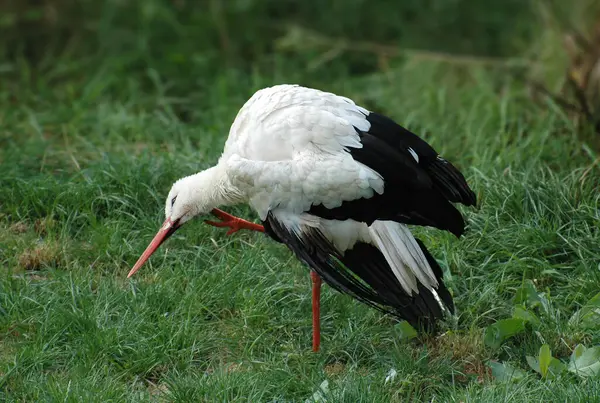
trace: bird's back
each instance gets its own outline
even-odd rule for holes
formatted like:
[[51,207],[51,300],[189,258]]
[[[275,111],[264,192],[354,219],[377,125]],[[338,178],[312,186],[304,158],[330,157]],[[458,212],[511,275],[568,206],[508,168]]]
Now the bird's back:
[[315,89],[294,85],[278,85],[259,90],[245,103],[238,113],[231,127],[222,158],[226,159],[235,154],[247,159],[259,161],[274,161],[290,159],[306,151],[315,151],[342,152],[345,145],[359,145],[359,140],[352,126],[364,129],[369,128],[365,118],[366,110],[347,98]]

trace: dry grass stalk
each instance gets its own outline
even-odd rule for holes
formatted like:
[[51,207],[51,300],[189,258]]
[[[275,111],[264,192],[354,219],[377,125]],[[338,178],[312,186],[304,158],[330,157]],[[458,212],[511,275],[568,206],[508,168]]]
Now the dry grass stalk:
[[487,57],[472,55],[466,55],[417,49],[401,48],[397,46],[364,41],[348,40],[343,38],[332,38],[298,26],[291,26],[287,28],[287,33],[277,41],[277,49],[298,51],[305,50],[317,50],[322,51],[321,55],[308,67],[313,69],[336,58],[345,52],[368,53],[376,55],[381,63],[386,63],[387,59],[404,56],[419,60],[445,63],[459,65],[473,65],[511,68],[516,67],[531,66],[533,61],[521,58],[505,58]]

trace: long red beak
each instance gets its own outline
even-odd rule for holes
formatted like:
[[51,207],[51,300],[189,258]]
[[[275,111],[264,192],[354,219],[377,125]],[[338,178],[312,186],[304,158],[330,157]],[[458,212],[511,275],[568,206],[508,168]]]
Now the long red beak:
[[179,226],[173,223],[170,218],[167,218],[158,232],[128,274],[127,278],[129,278],[139,270],[148,259],[158,248],[162,243],[166,240],[176,231]]

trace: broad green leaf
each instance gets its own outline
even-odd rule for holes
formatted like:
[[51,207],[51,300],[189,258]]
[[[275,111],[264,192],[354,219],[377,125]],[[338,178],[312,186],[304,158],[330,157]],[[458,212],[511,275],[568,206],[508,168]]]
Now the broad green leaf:
[[571,356],[571,360],[568,367],[569,371],[583,377],[588,377],[600,374],[600,347],[597,346],[583,350],[577,346],[577,347]]
[[515,304],[520,304],[527,305],[533,308],[540,306],[544,309],[545,312],[548,312],[550,307],[549,302],[546,297],[543,293],[538,293],[536,288],[534,284],[531,280],[526,280],[523,284],[517,291],[515,295],[514,300]]
[[542,374],[540,366],[540,362],[538,358],[530,356],[526,356],[526,360],[529,366],[535,371],[540,374],[544,377],[553,378],[558,375],[562,373],[566,368],[565,364],[559,360],[553,357],[552,356],[548,365],[546,375]]
[[305,403],[310,403],[315,402],[313,403],[326,402],[328,400],[325,395],[329,394],[329,385],[328,380],[324,380],[320,385],[318,390],[312,394],[312,400],[308,399],[305,400]]
[[538,373],[541,373],[538,359],[532,356],[526,356],[526,360],[531,369],[532,369]]
[[513,381],[517,381],[523,379],[526,375],[526,373],[520,369],[513,366],[507,363],[502,363],[495,361],[489,361],[488,364],[492,372],[492,376],[496,379],[503,382]]
[[526,280],[523,284],[517,291],[514,298],[514,302],[517,304],[522,304],[529,303],[532,307],[541,304],[541,301],[535,286],[531,280]]
[[417,337],[417,333],[415,329],[406,321],[402,321],[396,325],[395,326],[400,338],[406,340],[410,340],[416,337]]
[[556,358],[552,357],[548,370],[548,375],[552,374],[553,375],[558,375],[565,371],[568,367],[564,363]]
[[484,343],[488,346],[495,349],[499,348],[504,341],[509,338],[525,330],[525,323],[524,319],[512,318],[501,320],[487,327],[485,332]]
[[578,344],[574,349],[572,353],[570,358],[570,362],[575,362],[587,349],[584,345],[580,344]]
[[550,348],[546,343],[540,347],[539,353],[538,360],[540,372],[543,378],[547,376],[549,367],[553,357],[552,356]]
[[581,309],[573,314],[568,323],[572,326],[582,326],[586,328],[593,328],[600,327],[600,293],[598,293],[583,305]]
[[521,319],[525,321],[530,323],[536,327],[540,325],[540,320],[535,314],[528,310],[522,307],[518,306],[517,305],[514,309],[513,314],[513,318]]

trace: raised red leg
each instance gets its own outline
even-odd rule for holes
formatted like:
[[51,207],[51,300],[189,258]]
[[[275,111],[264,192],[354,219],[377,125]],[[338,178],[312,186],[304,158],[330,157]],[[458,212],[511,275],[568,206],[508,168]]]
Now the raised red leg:
[[227,233],[228,236],[242,229],[264,232],[264,228],[261,224],[256,224],[229,214],[219,209],[214,209],[210,212],[222,221],[215,221],[205,220],[205,223],[217,227],[229,227],[230,229]]
[[312,312],[313,316],[312,320],[313,328],[313,351],[318,352],[320,348],[320,295],[322,279],[320,277],[315,271],[311,271],[312,289]]

